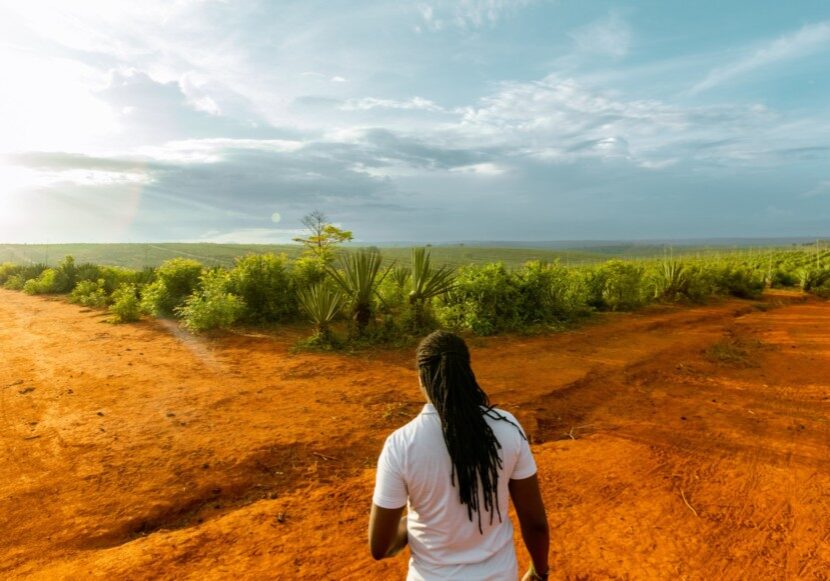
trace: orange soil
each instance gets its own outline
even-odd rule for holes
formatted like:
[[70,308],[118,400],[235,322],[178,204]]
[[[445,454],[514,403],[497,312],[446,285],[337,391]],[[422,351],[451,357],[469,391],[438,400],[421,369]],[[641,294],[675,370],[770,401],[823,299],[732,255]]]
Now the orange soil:
[[[251,578],[380,579],[404,577],[406,557],[375,563],[366,550],[365,531],[376,457],[386,435],[417,412],[421,404],[409,349],[358,355],[290,354],[296,331],[276,336],[237,333],[210,339],[194,338],[158,321],[111,327],[102,314],[57,301],[0,290],[0,578]],[[830,565],[830,304],[788,295],[766,297],[767,309],[737,299],[699,308],[654,308],[633,314],[596,317],[601,322],[553,336],[472,339],[474,364],[481,383],[495,402],[516,414],[531,434],[552,529],[552,578],[775,579],[828,577]]]

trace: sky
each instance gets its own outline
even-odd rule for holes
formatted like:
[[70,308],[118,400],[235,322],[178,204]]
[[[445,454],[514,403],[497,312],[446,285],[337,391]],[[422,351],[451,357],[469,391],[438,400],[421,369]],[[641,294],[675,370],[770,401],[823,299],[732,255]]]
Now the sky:
[[0,243],[181,241],[281,243],[297,235],[303,215],[318,209],[364,242],[520,241],[815,236],[830,236],[830,4],[824,0],[639,1],[533,0],[384,1],[82,0],[0,0]]

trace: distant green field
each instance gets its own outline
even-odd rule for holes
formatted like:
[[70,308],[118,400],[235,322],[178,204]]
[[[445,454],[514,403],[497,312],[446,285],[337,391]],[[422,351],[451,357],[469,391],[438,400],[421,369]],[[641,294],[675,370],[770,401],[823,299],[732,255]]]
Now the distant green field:
[[[285,253],[291,257],[299,255],[302,248],[297,244],[281,245],[191,243],[115,243],[111,244],[0,244],[0,262],[40,262],[55,266],[65,255],[73,255],[78,263],[87,262],[136,268],[155,266],[174,257],[194,258],[209,266],[232,266],[235,258],[251,253]],[[737,254],[748,256],[764,254],[776,250],[771,248],[703,247],[688,246],[669,250],[666,246],[632,244],[600,247],[566,249],[468,246],[462,245],[432,246],[430,250],[434,263],[454,266],[500,262],[509,267],[517,267],[530,260],[557,261],[570,266],[590,264],[614,258],[639,259],[651,259],[664,256],[670,251],[675,256],[709,257],[718,255]],[[403,265],[409,264],[410,249],[406,247],[381,247],[381,251],[387,263],[392,262]]]

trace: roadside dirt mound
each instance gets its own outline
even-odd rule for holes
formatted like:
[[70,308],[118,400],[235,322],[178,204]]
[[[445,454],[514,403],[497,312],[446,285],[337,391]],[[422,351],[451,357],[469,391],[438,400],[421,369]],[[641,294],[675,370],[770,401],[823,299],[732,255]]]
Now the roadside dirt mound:
[[[111,327],[99,313],[57,301],[0,290],[0,577],[56,579],[260,578],[375,579],[404,577],[407,558],[375,563],[366,550],[365,532],[376,457],[387,434],[417,413],[422,404],[409,350],[380,351],[358,355],[292,354],[293,330],[276,337],[255,333],[196,339],[161,321]],[[735,300],[698,308],[658,307],[637,313],[602,316],[578,330],[551,336],[471,339],[476,375],[495,403],[515,413],[531,435],[553,530],[553,578],[826,578],[830,573],[830,449],[830,304],[781,293],[758,303]]]

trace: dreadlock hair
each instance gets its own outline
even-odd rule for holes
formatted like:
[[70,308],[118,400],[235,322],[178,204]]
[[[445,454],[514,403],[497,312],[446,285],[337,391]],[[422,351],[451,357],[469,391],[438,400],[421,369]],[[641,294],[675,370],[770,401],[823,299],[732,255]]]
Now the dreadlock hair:
[[493,410],[486,393],[480,388],[470,365],[470,355],[466,344],[460,336],[444,331],[436,331],[422,340],[417,349],[416,358],[420,379],[429,399],[440,416],[443,435],[452,463],[451,483],[455,487],[457,482],[460,502],[467,506],[468,518],[473,521],[473,513],[477,513],[479,530],[483,535],[479,489],[480,485],[482,490],[483,509],[490,513],[490,525],[495,515],[502,521],[498,500],[498,481],[502,460],[498,452],[502,447],[483,416],[487,415],[494,419],[510,421]]

